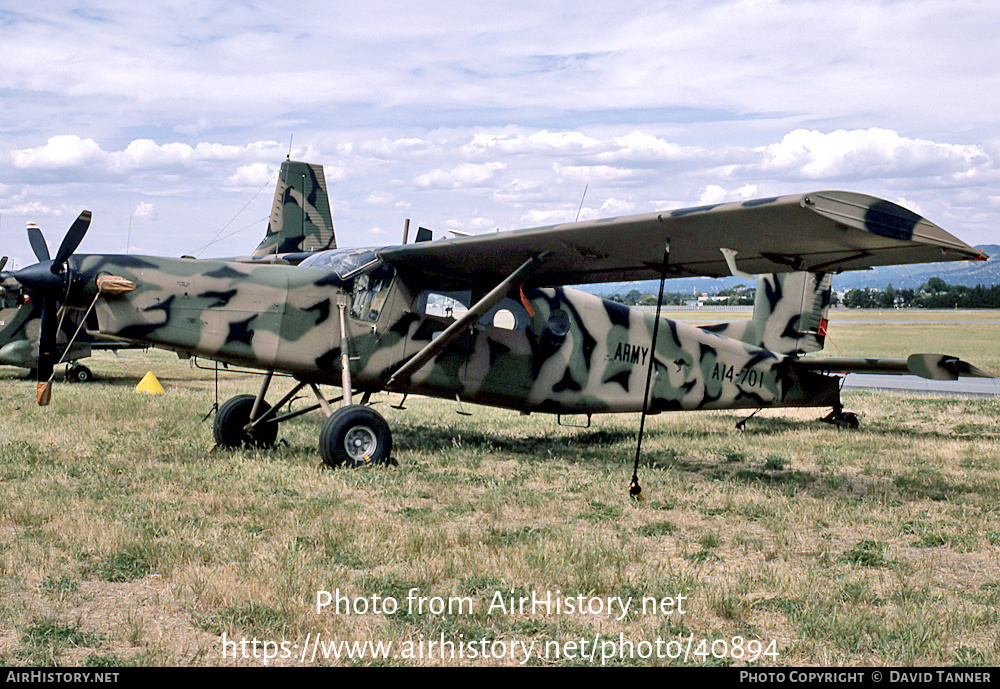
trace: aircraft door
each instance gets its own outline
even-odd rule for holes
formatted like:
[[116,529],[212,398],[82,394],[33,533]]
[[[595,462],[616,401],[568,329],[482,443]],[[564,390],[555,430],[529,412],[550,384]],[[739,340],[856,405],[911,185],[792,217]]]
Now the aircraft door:
[[367,271],[360,273],[353,278],[348,300],[346,324],[350,347],[352,374],[359,375],[362,379],[377,373],[378,368],[385,365],[384,359],[388,352],[383,351],[383,339],[389,318],[387,314],[392,308],[396,291],[395,280],[396,272],[391,266],[379,264]]

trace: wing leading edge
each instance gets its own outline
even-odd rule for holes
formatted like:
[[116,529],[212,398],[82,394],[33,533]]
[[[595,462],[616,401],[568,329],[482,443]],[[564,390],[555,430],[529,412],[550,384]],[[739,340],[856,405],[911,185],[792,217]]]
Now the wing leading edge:
[[852,192],[826,191],[733,203],[427,242],[381,249],[380,257],[400,270],[436,284],[460,286],[500,281],[531,257],[547,251],[551,256],[525,283],[532,286],[584,284],[659,278],[664,243],[670,240],[669,277],[724,276],[731,274],[721,248],[735,250],[738,270],[755,274],[797,271],[832,272],[865,269],[875,266],[959,260],[985,260],[985,255],[924,218],[891,202]]

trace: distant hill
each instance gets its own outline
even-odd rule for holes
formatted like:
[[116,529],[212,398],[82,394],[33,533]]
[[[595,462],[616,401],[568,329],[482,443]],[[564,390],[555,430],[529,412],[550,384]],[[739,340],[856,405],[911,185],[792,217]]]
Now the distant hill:
[[1000,245],[981,245],[977,247],[990,257],[987,262],[970,261],[943,263],[918,264],[907,266],[896,266],[876,268],[870,271],[856,271],[835,276],[834,283],[835,289],[840,290],[869,287],[883,289],[890,283],[896,288],[919,287],[933,277],[939,277],[949,284],[973,287],[979,284],[986,286],[1000,284]]
[[[975,246],[990,257],[987,262],[971,261],[880,267],[871,270],[846,272],[835,276],[833,282],[834,289],[841,292],[850,289],[872,288],[883,289],[890,283],[896,288],[918,288],[933,277],[939,277],[949,284],[973,287],[979,284],[990,286],[1000,284],[1000,245],[991,244]],[[724,278],[687,278],[667,280],[665,291],[672,292],[693,293],[696,289],[703,293],[710,294],[739,285],[756,286],[755,282],[732,277]],[[657,293],[659,286],[659,281],[651,280],[629,283],[611,283],[580,286],[582,290],[598,295],[623,294],[635,289],[643,293]]]

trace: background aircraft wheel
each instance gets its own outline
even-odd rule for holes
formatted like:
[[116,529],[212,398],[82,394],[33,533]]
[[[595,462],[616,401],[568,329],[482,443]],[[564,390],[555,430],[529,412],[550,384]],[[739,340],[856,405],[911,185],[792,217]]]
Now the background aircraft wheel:
[[[213,425],[213,433],[216,443],[222,446],[230,448],[253,447],[270,447],[276,443],[278,427],[276,423],[270,422],[256,428],[252,435],[243,429],[249,422],[255,399],[255,395],[239,395],[228,400],[220,406],[216,414]],[[260,413],[265,412],[271,408],[266,402],[262,402]]]
[[93,376],[92,372],[88,367],[81,365],[71,366],[66,377],[69,382],[79,382],[81,383],[93,381]]
[[337,410],[326,420],[320,433],[319,446],[320,455],[326,464],[335,467],[345,463],[351,467],[382,463],[388,461],[392,446],[391,433],[387,423],[379,414],[368,407],[357,405],[351,405]]

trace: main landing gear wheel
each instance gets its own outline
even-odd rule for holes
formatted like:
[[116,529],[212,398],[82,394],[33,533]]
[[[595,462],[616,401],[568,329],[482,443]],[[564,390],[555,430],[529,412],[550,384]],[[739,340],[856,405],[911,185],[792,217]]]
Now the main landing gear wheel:
[[389,460],[392,447],[391,433],[387,423],[379,414],[368,407],[357,405],[350,405],[339,409],[326,419],[321,431],[319,441],[319,452],[324,462],[329,466],[336,467],[345,464],[350,467],[356,467],[383,463]]
[[[255,395],[239,395],[228,400],[220,406],[216,414],[213,425],[213,436],[218,445],[229,448],[255,447],[262,448],[274,446],[277,438],[278,424],[271,422],[265,423],[248,432],[245,428],[249,423],[255,399]],[[266,402],[262,402],[258,413],[264,413],[271,408]]]

